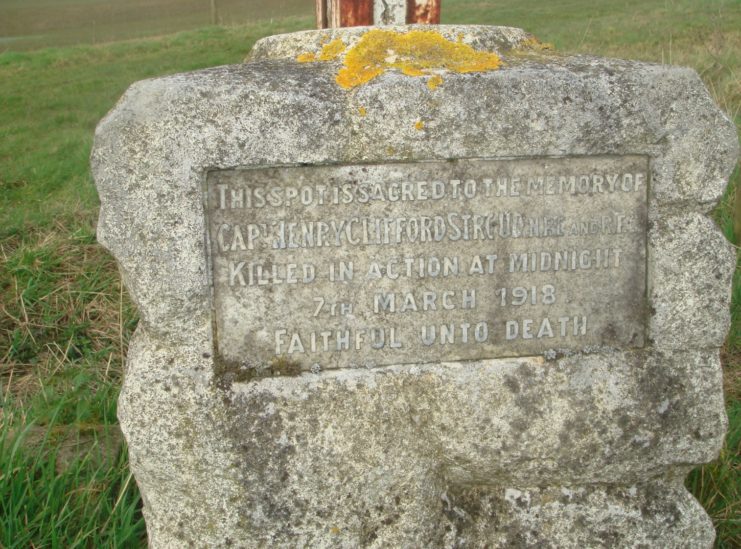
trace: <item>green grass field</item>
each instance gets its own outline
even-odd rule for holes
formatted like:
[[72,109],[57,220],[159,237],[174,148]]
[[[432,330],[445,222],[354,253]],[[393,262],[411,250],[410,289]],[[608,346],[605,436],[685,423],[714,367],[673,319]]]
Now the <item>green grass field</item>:
[[[0,44],[0,188],[0,492],[0,547],[144,547],[146,542],[138,492],[127,467],[126,449],[116,429],[115,406],[127,341],[136,324],[136,312],[122,289],[114,262],[96,243],[94,233],[98,202],[87,166],[94,128],[130,83],[143,78],[241,61],[259,36],[311,27],[314,20],[308,16],[240,26],[210,27],[154,38],[11,52],[11,41]],[[741,2],[714,0],[551,0],[504,0],[493,3],[462,0],[444,1],[443,22],[499,24],[524,27],[564,52],[583,52],[692,66],[700,73],[717,102],[741,128]],[[694,471],[686,483],[712,516],[719,533],[718,547],[740,547],[741,539],[741,278],[736,277],[733,293],[733,325],[723,355],[730,429],[725,450],[716,462]],[[734,196],[740,177],[737,169],[727,194],[713,215],[724,233],[734,242]],[[165,8],[144,28],[133,22],[120,22],[115,39],[171,30]],[[40,8],[53,2],[9,0],[0,7],[0,35],[7,35],[2,11],[23,5]],[[103,0],[65,0],[52,4],[101,4]]]
[[212,0],[1,0],[0,5],[0,51],[37,49],[43,47],[79,44],[94,44],[153,36],[159,36],[179,31],[196,29],[211,24],[214,17],[220,24],[229,26],[251,24],[280,17],[309,17],[313,15],[314,3],[306,0],[213,0],[216,10],[213,14],[211,10]]

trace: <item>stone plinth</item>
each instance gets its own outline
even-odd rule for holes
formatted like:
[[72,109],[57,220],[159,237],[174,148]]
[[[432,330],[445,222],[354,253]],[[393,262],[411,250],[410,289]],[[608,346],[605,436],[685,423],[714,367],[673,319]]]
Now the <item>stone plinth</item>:
[[726,429],[718,351],[727,332],[734,251],[706,215],[720,198],[738,153],[734,126],[713,103],[697,74],[690,69],[582,56],[560,56],[518,28],[445,27],[310,31],[263,39],[246,63],[135,83],[98,127],[92,161],[102,202],[98,238],[114,255],[142,318],[130,346],[119,412],[153,547],[441,547],[620,546],[711,547],[714,533],[708,516],[682,485],[687,471],[717,455]]

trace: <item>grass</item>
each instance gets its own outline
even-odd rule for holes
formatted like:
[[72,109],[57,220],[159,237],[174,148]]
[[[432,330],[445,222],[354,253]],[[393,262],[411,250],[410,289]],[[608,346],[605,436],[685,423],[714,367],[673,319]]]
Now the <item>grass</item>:
[[[210,0],[3,0],[0,4],[0,52],[7,50],[26,50],[52,46],[87,44],[94,44],[163,35],[190,29],[198,29],[213,23]],[[220,24],[229,26],[251,24],[279,17],[313,17],[313,2],[304,0],[213,0],[217,8],[216,18]]]
[[[311,27],[312,19],[305,17],[233,27],[211,27],[150,39],[0,53],[0,360],[0,547],[144,547],[145,537],[138,492],[127,468],[125,447],[117,431],[115,404],[127,342],[136,322],[136,311],[126,297],[112,259],[95,243],[94,228],[98,203],[87,164],[95,125],[133,81],[157,75],[240,61],[259,36]],[[448,0],[443,5],[443,22],[474,22],[525,27],[561,50],[688,65],[696,68],[723,109],[741,126],[741,55],[741,3],[717,0],[626,0],[622,2],[574,0],[503,0],[496,3]],[[737,270],[733,293],[733,324],[723,355],[730,430],[721,458],[693,472],[686,483],[712,516],[719,533],[717,547],[741,547],[741,461],[741,270]],[[739,170],[714,216],[727,238],[739,245],[734,223]],[[170,28],[163,22],[126,30],[131,21],[123,21],[116,37]],[[50,6],[49,2],[9,0],[0,10],[21,6]],[[54,5],[101,4],[106,0],[63,0]]]
[[139,496],[128,470],[126,453],[118,432],[115,412],[122,357],[127,339],[135,325],[135,312],[123,293],[113,260],[96,244],[90,214],[59,219],[50,226],[30,230],[21,237],[7,237],[0,243],[3,260],[0,270],[2,314],[0,324],[4,339],[0,393],[0,547],[142,547],[144,533]]
[[[115,403],[116,391],[113,384],[94,380],[83,368],[72,368],[67,390],[45,387],[31,406],[25,409],[18,407],[6,417],[0,432],[0,541],[1,547],[144,547],[145,534],[139,495],[128,468],[128,460],[115,424]],[[13,401],[4,404],[13,406]]]
[[306,19],[288,19],[276,24],[268,23],[238,28],[212,27],[156,39],[113,43],[102,47],[84,46],[45,49],[33,52],[6,52],[0,56],[0,236],[47,224],[58,216],[79,210],[92,211],[97,199],[89,173],[89,155],[95,126],[133,81],[154,76],[241,61],[257,38],[277,32],[288,32],[309,26]]

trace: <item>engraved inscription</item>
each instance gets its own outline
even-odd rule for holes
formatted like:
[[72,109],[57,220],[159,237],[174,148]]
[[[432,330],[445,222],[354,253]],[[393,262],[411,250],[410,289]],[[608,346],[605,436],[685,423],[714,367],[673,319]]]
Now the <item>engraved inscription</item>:
[[212,171],[207,176],[206,200],[217,353],[227,362],[260,366],[284,359],[308,369],[469,360],[539,354],[552,350],[606,346],[639,347],[644,345],[648,158],[637,156],[480,160],[363,165],[258,168]]

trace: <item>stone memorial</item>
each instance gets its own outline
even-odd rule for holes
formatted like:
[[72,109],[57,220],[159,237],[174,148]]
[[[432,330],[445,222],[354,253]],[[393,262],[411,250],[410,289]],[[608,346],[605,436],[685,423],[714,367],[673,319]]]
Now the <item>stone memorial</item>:
[[714,537],[712,522],[682,484],[688,470],[717,456],[726,429],[719,351],[727,332],[734,251],[707,216],[720,197],[739,151],[735,131],[691,69],[593,57],[560,55],[521,29],[479,26],[404,26],[310,31],[262,39],[245,63],[135,83],[97,129],[91,164],[102,202],[98,238],[113,254],[142,317],[131,343],[118,412],[142,496],[151,547],[711,547]]

